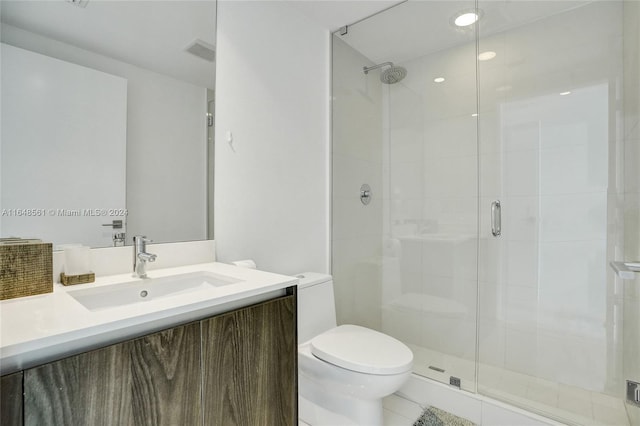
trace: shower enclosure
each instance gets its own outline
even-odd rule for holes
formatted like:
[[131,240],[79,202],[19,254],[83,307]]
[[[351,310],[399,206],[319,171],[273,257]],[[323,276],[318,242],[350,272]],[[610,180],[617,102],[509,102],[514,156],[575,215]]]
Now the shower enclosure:
[[413,348],[415,374],[488,396],[570,424],[640,425],[640,408],[626,401],[627,381],[640,382],[640,279],[622,281],[609,266],[609,261],[640,259],[640,170],[639,81],[640,5],[632,1],[408,1],[338,31],[333,35],[332,262],[339,323],[361,324],[390,334]]

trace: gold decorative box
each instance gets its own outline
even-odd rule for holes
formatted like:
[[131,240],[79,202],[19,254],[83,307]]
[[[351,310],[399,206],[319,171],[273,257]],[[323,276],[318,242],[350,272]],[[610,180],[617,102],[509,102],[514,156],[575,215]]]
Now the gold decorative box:
[[6,240],[0,242],[0,300],[53,292],[52,243],[33,242],[33,240],[27,241]]
[[85,274],[77,275],[66,275],[63,271],[60,275],[60,281],[63,285],[67,286],[72,285],[82,284],[95,282],[95,273],[91,272]]

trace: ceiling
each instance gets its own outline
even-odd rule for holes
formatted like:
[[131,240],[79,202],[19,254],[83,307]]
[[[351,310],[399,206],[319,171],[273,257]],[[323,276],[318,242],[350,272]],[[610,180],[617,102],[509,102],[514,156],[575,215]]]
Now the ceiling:
[[[202,86],[214,88],[215,68],[213,64],[183,51],[193,40],[197,38],[215,46],[216,0],[154,0],[140,1],[88,0],[85,8],[76,6],[65,0],[28,1],[24,0],[1,0],[1,22],[6,24],[109,57]],[[292,7],[320,26],[332,31],[378,12],[403,1],[396,0],[287,0],[276,2]]]
[[[347,35],[341,37],[345,42],[375,63],[390,61],[400,62],[423,56],[459,45],[475,41],[475,26],[463,28],[457,27],[451,21],[460,11],[474,9],[475,0],[410,0],[350,27]],[[518,27],[593,2],[576,0],[558,1],[539,1],[535,0],[505,1],[482,0],[478,3],[483,15],[479,22],[480,37],[484,37]]]
[[[139,1],[89,0],[85,8],[75,6],[64,0],[27,1],[23,0],[1,0],[1,22],[53,39],[205,87],[214,87],[215,75],[214,64],[183,51],[196,38],[215,46],[216,0],[155,0]],[[450,24],[450,19],[457,11],[474,7],[474,0],[309,0],[289,0],[277,2],[290,6],[318,25],[331,31],[370,17],[349,27],[349,33],[342,39],[374,62],[396,61],[400,62],[473,41],[474,37],[473,29],[462,30]],[[570,0],[564,1],[505,1],[482,0],[479,5],[484,12],[480,25],[481,34],[486,35],[502,31],[583,5],[589,1]],[[385,13],[375,13],[390,8]]]
[[324,28],[334,31],[342,27],[353,23],[406,0],[290,0],[289,3],[301,12]]
[[196,38],[215,46],[216,22],[216,2],[212,0],[188,1],[120,1],[90,0],[84,8],[76,6],[64,0],[34,1],[1,0],[1,22],[68,44],[201,86],[213,88],[215,79],[215,64],[184,51]]

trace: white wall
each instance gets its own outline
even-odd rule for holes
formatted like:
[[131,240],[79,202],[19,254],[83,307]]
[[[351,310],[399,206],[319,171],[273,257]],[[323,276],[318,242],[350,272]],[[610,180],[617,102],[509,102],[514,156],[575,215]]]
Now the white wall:
[[[217,259],[223,262],[252,257],[260,269],[287,274],[308,271],[328,272],[328,173],[329,34],[327,30],[310,21],[295,9],[283,2],[220,1],[218,7],[216,105],[215,204]],[[233,134],[233,143],[226,142],[228,131]]]
[[2,29],[3,42],[32,51],[122,77],[128,79],[127,122],[127,206],[129,213],[127,220],[127,237],[129,244],[134,234],[144,234],[158,242],[197,240],[206,238],[206,123],[204,118],[206,110],[206,89],[160,74],[40,36],[36,34],[3,24]]

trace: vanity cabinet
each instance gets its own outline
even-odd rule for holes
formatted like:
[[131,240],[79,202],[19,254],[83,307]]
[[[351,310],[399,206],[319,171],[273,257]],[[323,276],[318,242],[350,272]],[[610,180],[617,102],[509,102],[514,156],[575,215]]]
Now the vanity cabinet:
[[18,426],[23,424],[23,408],[22,391],[23,373],[20,372],[0,377],[0,425],[7,426]]
[[200,336],[199,323],[169,329],[137,339],[78,355],[24,371],[24,408],[26,425],[144,425],[174,425],[179,424],[194,425],[201,421],[200,392]]
[[[295,295],[292,294],[216,316],[35,367],[16,374],[2,377],[2,425],[186,425],[295,425],[297,421],[297,352]],[[18,396],[24,383],[24,398],[11,398],[7,390],[19,385]],[[16,417],[6,421],[4,416],[18,416],[24,412],[24,419]],[[24,409],[8,406],[18,402],[24,405]]]
[[281,426],[297,424],[297,347],[294,296],[284,298],[202,321],[203,361],[204,374],[203,379],[204,423],[209,426],[218,425],[273,425]]

